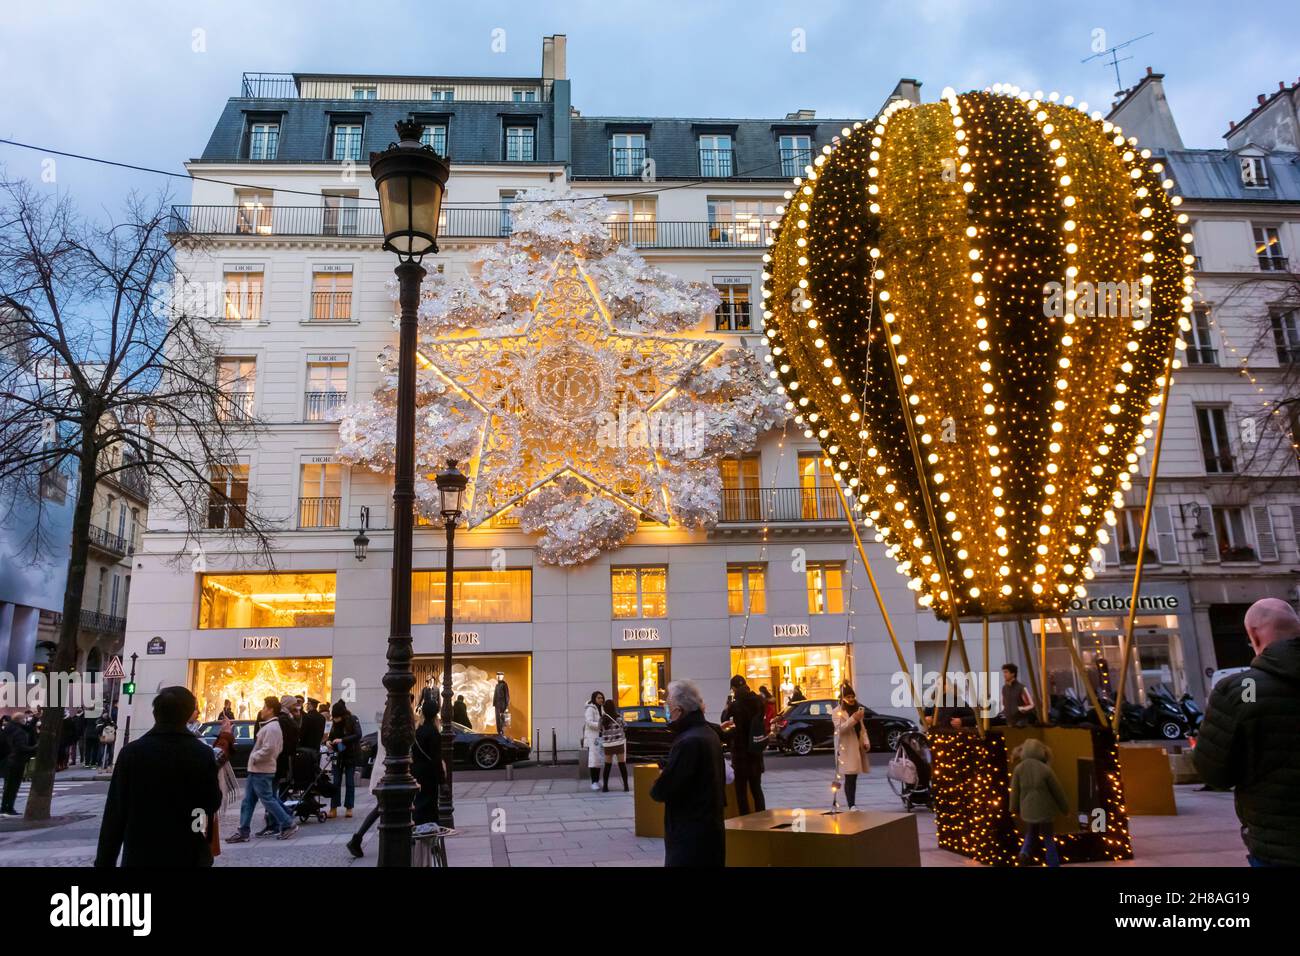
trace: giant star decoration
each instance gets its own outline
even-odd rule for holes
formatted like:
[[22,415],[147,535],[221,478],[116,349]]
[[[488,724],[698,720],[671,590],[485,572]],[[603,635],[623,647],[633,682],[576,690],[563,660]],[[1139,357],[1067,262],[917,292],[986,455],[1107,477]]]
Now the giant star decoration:
[[559,253],[521,333],[447,338],[421,346],[422,357],[483,413],[483,428],[474,461],[467,518],[470,528],[513,506],[542,487],[569,474],[644,515],[667,524],[670,510],[660,480],[660,460],[655,448],[648,442],[607,442],[609,419],[649,416],[685,378],[721,347],[718,341],[637,334],[616,329],[596,287],[572,251]]

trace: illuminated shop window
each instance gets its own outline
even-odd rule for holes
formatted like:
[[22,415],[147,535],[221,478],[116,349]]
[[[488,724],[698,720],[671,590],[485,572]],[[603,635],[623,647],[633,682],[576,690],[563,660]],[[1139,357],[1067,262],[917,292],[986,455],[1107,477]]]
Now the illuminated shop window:
[[731,673],[743,675],[751,689],[767,688],[776,698],[779,710],[784,709],[797,687],[806,700],[837,700],[840,686],[849,676],[847,648],[843,645],[733,648],[731,652]]
[[810,562],[806,567],[808,603],[808,614],[844,614],[843,580],[844,568],[842,562]]
[[200,717],[204,721],[216,721],[228,700],[236,720],[255,720],[267,696],[297,695],[323,702],[331,701],[331,658],[295,659],[201,660],[192,662],[193,674],[190,686],[198,701]]
[[271,627],[320,627],[333,625],[335,606],[335,573],[260,574],[202,575],[198,627],[202,629]]
[[[453,579],[453,616],[456,623],[481,623],[526,622],[531,620],[531,568],[500,571],[456,569]],[[446,580],[444,571],[417,571],[412,574],[412,624],[440,623],[444,617]]]
[[733,615],[743,615],[747,612],[760,615],[766,613],[765,588],[765,578],[766,566],[762,564],[745,565],[733,564],[727,567],[728,595],[728,614]]
[[660,566],[611,568],[612,614],[613,618],[647,618],[667,616],[666,582],[667,568]]
[[[533,739],[531,700],[531,654],[462,654],[458,651],[453,659],[452,672],[453,701],[463,696],[468,726],[473,732],[498,734],[493,698],[499,680],[505,680],[509,703],[499,732],[513,739],[528,741]],[[417,699],[426,690],[441,695],[443,660],[441,655],[415,656],[412,661]]]
[[651,653],[615,653],[616,707],[657,706],[665,703],[667,686],[669,679],[669,657],[666,651]]

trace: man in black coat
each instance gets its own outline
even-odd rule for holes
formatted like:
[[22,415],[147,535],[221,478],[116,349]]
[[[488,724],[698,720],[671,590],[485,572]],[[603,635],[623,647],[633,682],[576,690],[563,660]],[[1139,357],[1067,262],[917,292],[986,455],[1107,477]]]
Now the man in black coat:
[[213,750],[187,730],[186,724],[198,710],[194,695],[182,686],[164,687],[153,702],[154,727],[118,754],[101,823],[95,867],[115,867],[121,851],[121,866],[210,867],[213,859],[209,843],[210,822],[222,803]]
[[1235,788],[1235,805],[1252,866],[1300,866],[1300,711],[1300,619],[1287,603],[1278,599],[1262,599],[1251,606],[1244,617],[1249,640],[1257,655],[1247,670],[1220,681],[1213,689],[1193,753],[1194,765],[1205,783],[1216,789]]
[[326,720],[324,715],[319,712],[319,702],[309,697],[301,719],[300,729],[299,748],[310,750],[313,756],[317,755],[324,738]]
[[736,797],[739,815],[751,813],[749,797],[752,793],[755,812],[766,810],[764,795],[761,788],[761,776],[765,769],[762,750],[766,743],[758,740],[766,736],[763,718],[765,706],[761,697],[749,688],[743,675],[734,675],[730,683],[735,698],[724,715],[723,729],[727,732],[734,777]]
[[18,713],[3,726],[3,737],[0,741],[0,767],[3,771],[3,795],[0,799],[0,815],[16,815],[15,804],[27,763],[35,753],[36,747],[28,726],[29,716],[24,713]]
[[665,804],[665,865],[675,867],[721,867],[725,865],[725,776],[721,743],[715,730],[704,720],[702,694],[691,681],[674,681],[668,686],[667,703],[674,740],[665,765],[651,790],[651,798]]

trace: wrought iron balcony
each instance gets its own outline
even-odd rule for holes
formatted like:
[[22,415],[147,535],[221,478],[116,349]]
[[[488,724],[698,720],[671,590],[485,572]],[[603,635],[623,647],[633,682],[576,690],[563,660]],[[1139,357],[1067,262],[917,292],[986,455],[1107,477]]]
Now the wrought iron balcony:
[[339,390],[327,390],[323,391],[306,391],[305,396],[305,420],[311,422],[338,421],[338,409],[344,405],[346,400],[346,392]]
[[101,613],[96,611],[82,610],[80,614],[80,623],[83,628],[97,633],[119,635],[125,632],[125,618]]
[[1289,260],[1286,256],[1274,255],[1259,255],[1258,258],[1259,267],[1261,271],[1287,271],[1289,264]]
[[611,147],[611,175],[617,177],[637,177],[641,175],[647,154],[646,147]]
[[251,392],[220,392],[216,399],[216,415],[219,420],[231,422],[248,420],[253,417],[255,398],[255,393]]
[[127,554],[129,546],[124,537],[99,526],[91,525],[88,530],[88,539],[91,546],[103,552],[119,558]]
[[1189,345],[1186,351],[1186,365],[1217,366],[1219,362],[1217,349],[1206,346],[1197,346]]
[[721,177],[729,177],[733,175],[733,159],[734,153],[732,149],[709,149],[701,148],[699,152],[700,176],[708,178]]
[[310,320],[319,322],[340,321],[346,321],[352,319],[352,291],[312,291],[311,296],[311,311]]
[[812,163],[812,149],[808,149],[781,149],[780,153],[782,172],[783,176],[791,178],[804,175],[805,167]]
[[[302,206],[263,207],[257,230],[249,228],[249,209],[239,206],[194,206],[174,205],[173,232],[209,236],[262,236],[382,238],[382,230],[377,206],[340,207]],[[772,230],[763,220],[754,219],[734,221],[675,221],[613,222],[609,225],[616,238],[641,248],[763,248]],[[509,237],[512,229],[510,215],[498,208],[444,208],[439,238],[496,240]],[[259,318],[261,313],[261,291],[227,297],[227,317],[233,320]]]
[[727,488],[722,489],[722,507],[719,520],[723,523],[746,523],[842,521],[846,518],[835,488]]
[[341,497],[300,497],[299,502],[299,528],[305,529],[318,528],[339,528]]

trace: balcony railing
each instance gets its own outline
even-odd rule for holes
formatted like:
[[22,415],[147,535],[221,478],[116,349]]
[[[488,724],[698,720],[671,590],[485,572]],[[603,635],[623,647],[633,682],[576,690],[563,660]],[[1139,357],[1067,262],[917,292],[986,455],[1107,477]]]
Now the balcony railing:
[[311,528],[339,528],[341,497],[301,497],[299,501],[299,527],[304,529]]
[[[212,529],[237,529],[244,528],[246,524],[246,516],[245,501],[226,501],[210,498],[208,508],[207,528]],[[244,493],[246,497],[246,487]]]
[[706,149],[702,148],[699,152],[700,170],[700,177],[729,177],[733,175],[733,149]]
[[100,550],[119,557],[128,554],[128,545],[124,537],[99,526],[91,525],[88,530],[88,537],[90,544]]
[[448,79],[413,77],[369,80],[264,72],[244,72],[242,76],[240,96],[244,98],[354,100],[357,87],[374,91],[373,100],[396,100],[438,102],[468,101],[473,102],[514,102],[516,91],[525,90],[535,98],[531,102],[551,100],[551,82],[533,83],[489,82],[469,83]]
[[341,390],[327,390],[325,391],[306,391],[305,396],[305,420],[311,422],[334,421],[338,419],[338,409],[345,405],[346,393]]
[[1279,345],[1277,348],[1277,354],[1279,363],[1284,365],[1295,364],[1300,364],[1300,345]]
[[641,176],[647,153],[646,147],[611,147],[611,175],[616,177],[633,176]]
[[96,611],[82,610],[80,614],[80,622],[82,627],[94,632],[106,634],[120,634],[124,632],[126,622],[124,618],[105,614]]
[[1186,364],[1191,365],[1198,365],[1217,366],[1219,363],[1217,350],[1207,346],[1195,346],[1189,345],[1186,351]]
[[780,149],[782,175],[791,178],[798,176],[803,176],[805,167],[812,163],[812,149]]
[[312,291],[311,296],[311,321],[327,322],[332,321],[346,321],[352,319],[352,291]]
[[1284,256],[1272,255],[1259,255],[1258,258],[1259,267],[1261,271],[1287,271],[1289,262],[1288,258]]
[[[617,239],[644,248],[763,248],[772,230],[763,220],[734,221],[666,221],[609,223]],[[339,236],[381,238],[382,232],[377,205],[347,209],[316,207],[266,207],[265,227],[255,234],[269,236]],[[510,236],[511,218],[497,208],[444,208],[439,238],[496,240]],[[249,235],[250,231],[242,226],[245,209],[237,206],[175,206],[173,231],[205,235]],[[257,319],[261,311],[261,293],[249,292],[227,309],[229,319]]]
[[262,291],[232,292],[227,291],[224,296],[224,317],[226,321],[237,322],[243,321],[252,322],[260,322],[262,307]]
[[222,421],[244,421],[252,418],[254,409],[255,393],[251,392],[220,392],[216,399],[216,414],[218,419]]
[[722,505],[720,521],[724,523],[744,523],[830,521],[845,520],[845,514],[834,488],[726,488],[722,489]]

